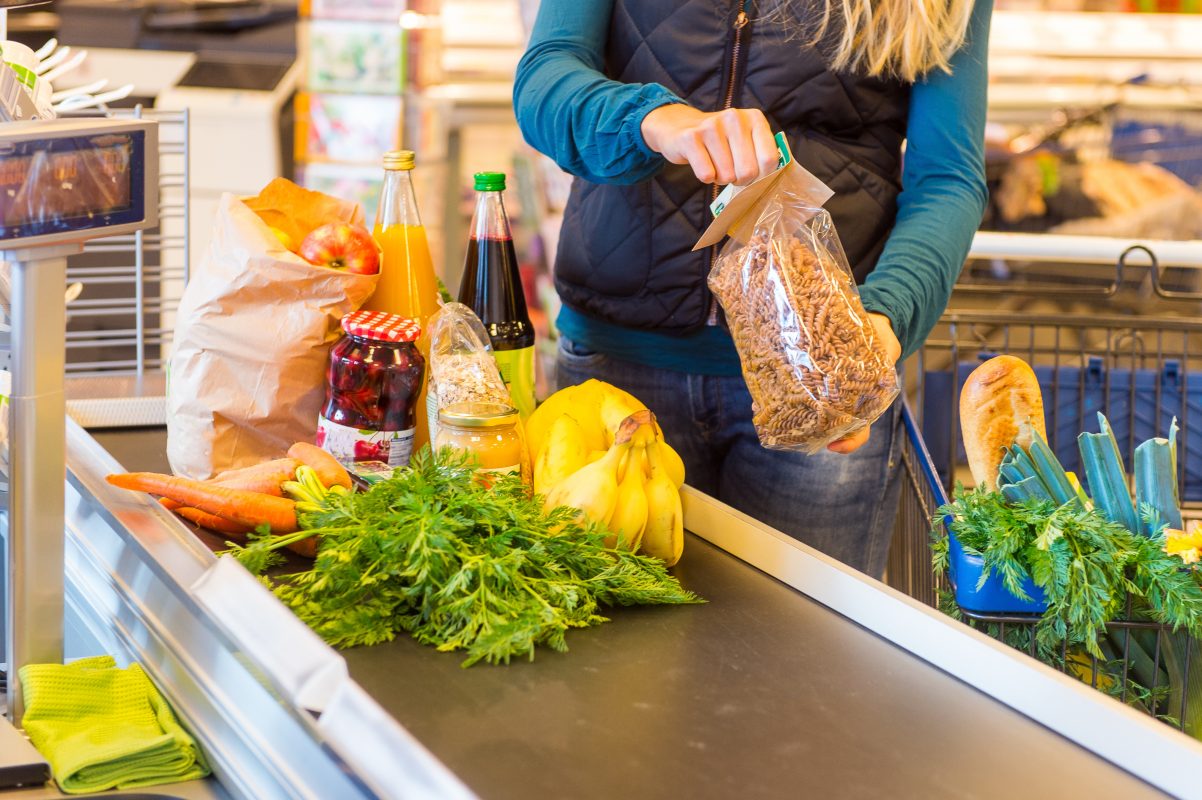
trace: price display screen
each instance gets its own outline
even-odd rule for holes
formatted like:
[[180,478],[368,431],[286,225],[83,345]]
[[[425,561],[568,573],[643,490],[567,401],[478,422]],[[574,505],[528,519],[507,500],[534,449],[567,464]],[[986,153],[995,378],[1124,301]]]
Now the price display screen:
[[139,131],[84,136],[33,139],[26,141],[6,142],[0,150],[0,241],[61,233],[92,230],[144,219],[143,169],[144,165],[144,134]]

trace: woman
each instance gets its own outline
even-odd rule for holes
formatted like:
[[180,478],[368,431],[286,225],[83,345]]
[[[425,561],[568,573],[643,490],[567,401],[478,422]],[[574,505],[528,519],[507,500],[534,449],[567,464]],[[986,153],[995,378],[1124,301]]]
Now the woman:
[[986,203],[983,157],[989,0],[900,0],[542,0],[527,52],[519,65],[514,92],[517,119],[528,141],[577,177],[565,214],[555,272],[561,298],[559,376],[561,387],[596,376],[632,392],[656,411],[666,435],[685,460],[690,484],[872,576],[883,574],[897,503],[898,407],[870,428],[814,456],[767,450],[759,446],[735,349],[704,283],[715,254],[690,250],[710,220],[708,206],[721,184],[750,182],[775,166],[774,131],[785,132],[796,160],[835,190],[828,204],[867,308],[895,361],[918,349],[946,305]]

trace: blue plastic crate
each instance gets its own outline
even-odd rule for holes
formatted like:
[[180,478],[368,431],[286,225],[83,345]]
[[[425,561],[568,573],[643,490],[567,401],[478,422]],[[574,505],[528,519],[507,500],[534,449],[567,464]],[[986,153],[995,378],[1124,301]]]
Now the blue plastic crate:
[[958,605],[965,610],[981,613],[1008,613],[1041,614],[1046,610],[1046,599],[1043,591],[1029,578],[1022,583],[1022,590],[1032,599],[1024,601],[1010,593],[999,576],[993,573],[978,587],[984,568],[984,560],[980,557],[966,553],[949,526],[945,523],[949,538],[949,579]]
[[[982,613],[1008,613],[1041,614],[1046,606],[1043,592],[1029,580],[1023,583],[1023,589],[1032,600],[1025,601],[1011,595],[998,575],[992,575],[978,588],[984,568],[983,558],[965,553],[945,518],[944,526],[950,541],[949,556],[949,577],[956,601],[965,610]],[[910,450],[918,462],[917,466],[935,504],[942,505],[949,501],[926,443],[907,406],[903,411],[905,430],[912,446]]]
[[[1174,418],[1180,422],[1179,463],[1184,473],[1183,502],[1202,502],[1202,462],[1191,455],[1202,452],[1202,375],[1183,376],[1177,361],[1166,360],[1161,369],[1113,367],[1107,368],[1103,359],[1094,356],[1081,365],[1039,366],[1034,368],[1045,400],[1045,422],[1054,452],[1067,470],[1082,473],[1077,437],[1082,432],[1098,432],[1097,412],[1106,413],[1128,466],[1134,446],[1151,437],[1165,434]],[[952,468],[950,440],[958,407],[957,387],[964,384],[972,370],[995,353],[981,353],[977,360],[958,363],[954,382],[952,371],[928,371],[924,375],[923,437],[928,445],[937,471],[946,486]],[[953,465],[967,463],[962,443],[957,440]]]

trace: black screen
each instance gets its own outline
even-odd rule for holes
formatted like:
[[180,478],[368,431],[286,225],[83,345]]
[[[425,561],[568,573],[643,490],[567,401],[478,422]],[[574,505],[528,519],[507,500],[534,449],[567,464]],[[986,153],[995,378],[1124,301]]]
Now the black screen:
[[197,60],[177,85],[181,87],[215,88],[220,89],[238,89],[256,91],[272,91],[284,77],[289,65],[276,63],[217,60]]
[[139,220],[144,217],[143,177],[144,151],[143,132],[135,132],[49,139],[13,143],[0,149],[0,239],[7,240],[56,233],[105,227]]

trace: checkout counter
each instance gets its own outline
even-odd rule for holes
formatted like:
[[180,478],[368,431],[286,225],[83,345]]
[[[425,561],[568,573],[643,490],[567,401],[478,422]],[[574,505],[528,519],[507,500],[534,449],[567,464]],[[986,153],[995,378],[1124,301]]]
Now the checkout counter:
[[246,573],[149,498],[112,488],[103,479],[111,471],[162,468],[165,434],[153,429],[92,435],[68,426],[66,565],[68,610],[106,651],[141,662],[206,749],[223,793],[243,798],[470,797],[866,797],[979,798],[1048,797],[1137,798],[1202,796],[1195,777],[1202,753],[1198,743],[696,492],[686,492],[687,547],[676,574],[709,602],[699,606],[611,610],[612,623],[570,634],[568,654],[540,651],[534,661],[461,669],[461,657],[402,640],[340,652],[330,650]]

